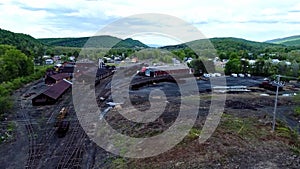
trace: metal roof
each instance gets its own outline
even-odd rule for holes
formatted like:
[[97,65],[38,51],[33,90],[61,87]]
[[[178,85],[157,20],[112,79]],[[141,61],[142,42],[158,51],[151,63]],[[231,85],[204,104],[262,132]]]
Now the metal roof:
[[50,87],[45,91],[42,93],[45,95],[56,100],[58,98],[68,89],[71,87],[72,83],[67,81],[68,80],[62,80],[60,81],[54,85]]
[[72,67],[67,67],[69,66],[65,67],[67,66],[63,67],[62,67],[60,71],[63,73],[73,73],[75,68],[74,66]]
[[71,76],[67,73],[58,73],[60,74],[56,74],[49,76],[52,78],[57,81],[61,80],[65,78],[69,78]]

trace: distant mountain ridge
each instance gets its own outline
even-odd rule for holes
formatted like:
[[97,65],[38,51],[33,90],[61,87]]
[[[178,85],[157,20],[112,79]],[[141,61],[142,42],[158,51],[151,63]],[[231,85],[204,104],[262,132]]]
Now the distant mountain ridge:
[[116,45],[112,46],[115,48],[148,48],[150,47],[141,42],[137,40],[133,40],[132,38],[127,38],[127,39],[119,41]]
[[47,38],[37,39],[39,40],[44,44],[52,46],[76,47],[82,48],[85,47],[109,48],[148,48],[148,46],[137,40],[134,40],[130,38],[123,40],[119,38],[107,35],[103,35],[99,36],[86,37],[72,38]]
[[250,52],[262,52],[268,49],[272,50],[273,49],[283,49],[287,47],[285,45],[268,43],[266,42],[259,42],[251,41],[239,38],[227,37],[223,38],[216,38],[204,39],[196,40],[189,42],[177,45],[168,46],[160,47],[163,49],[171,50],[183,48],[190,47],[194,49],[216,49],[217,51],[224,52],[226,51],[237,52],[242,50]]
[[300,35],[296,35],[294,36],[293,36],[282,38],[275,39],[266,41],[266,42],[270,43],[281,44],[289,46],[300,46]]
[[[118,48],[146,48],[150,47],[140,41],[129,38],[124,40],[119,38],[106,35],[104,36],[83,37],[79,38],[50,38],[36,39],[29,35],[24,34],[20,33],[16,33],[6,30],[0,29],[0,44],[5,44],[14,46],[25,54],[33,56],[42,56],[48,48],[59,46],[68,47],[79,47],[81,48],[86,45],[86,47],[111,48],[111,47]],[[159,47],[161,49],[173,50],[174,49],[180,49],[188,47],[192,47],[198,49],[198,50],[215,49],[219,52],[237,52],[242,51],[256,53],[260,53],[276,51],[278,50],[281,51],[292,49],[299,49],[300,45],[296,46],[300,43],[300,36],[293,36],[291,37],[283,38],[269,41],[265,42],[259,42],[251,41],[243,39],[231,37],[223,38],[218,38],[202,39],[176,45]]]

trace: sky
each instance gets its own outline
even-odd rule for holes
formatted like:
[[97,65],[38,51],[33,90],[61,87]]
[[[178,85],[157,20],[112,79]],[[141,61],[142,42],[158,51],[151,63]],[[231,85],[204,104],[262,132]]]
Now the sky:
[[[36,38],[71,37],[76,37],[93,36],[101,29],[123,18],[129,17],[133,15],[147,13],[154,13],[165,14],[176,17],[194,26],[207,38],[216,37],[236,37],[256,41],[263,41],[295,35],[300,35],[300,0],[294,0],[213,0],[186,0],[182,1],[168,0],[153,0],[149,1],[137,0],[37,0],[0,0],[0,28],[15,32],[28,34]],[[161,40],[152,36],[141,36],[134,38],[142,41],[147,44],[160,44],[165,45],[175,43],[176,40],[166,40],[169,38],[164,37],[165,40]],[[135,25],[143,24],[142,21],[136,20]],[[126,26],[122,29],[126,30]]]

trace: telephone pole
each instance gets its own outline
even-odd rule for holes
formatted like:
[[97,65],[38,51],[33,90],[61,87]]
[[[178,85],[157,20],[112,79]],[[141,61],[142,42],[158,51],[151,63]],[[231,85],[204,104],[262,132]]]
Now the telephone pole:
[[278,100],[278,96],[279,88],[281,84],[280,83],[280,75],[277,75],[276,91],[276,93],[275,102],[273,116],[272,129],[273,133],[275,130],[276,116],[277,104]]
[[282,82],[280,82],[280,78],[283,77],[289,78],[292,79],[298,79],[295,77],[288,76],[276,75],[277,79],[276,83],[275,81],[276,87],[276,94],[274,108],[273,117],[272,128],[272,132],[276,131],[275,130],[276,116],[277,105],[278,99],[278,97],[279,87],[283,87],[284,85],[284,83]]

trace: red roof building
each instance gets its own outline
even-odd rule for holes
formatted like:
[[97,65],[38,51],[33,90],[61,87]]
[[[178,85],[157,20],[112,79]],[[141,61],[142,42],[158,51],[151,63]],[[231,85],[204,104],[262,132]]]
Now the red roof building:
[[32,104],[35,105],[40,105],[53,104],[69,89],[72,85],[72,83],[66,80],[62,80],[60,81],[54,85],[50,87],[46,90],[38,95],[32,99]]

